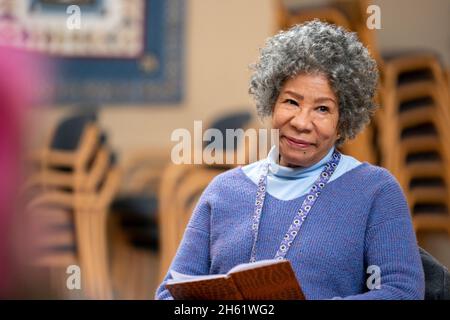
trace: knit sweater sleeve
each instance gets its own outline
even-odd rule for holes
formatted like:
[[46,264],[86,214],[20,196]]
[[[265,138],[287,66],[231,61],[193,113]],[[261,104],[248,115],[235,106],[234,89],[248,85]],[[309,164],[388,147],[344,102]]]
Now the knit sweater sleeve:
[[[397,181],[389,174],[385,183],[376,194],[372,203],[365,240],[365,263],[367,270],[367,281],[365,287],[369,289],[366,293],[344,297],[344,299],[359,300],[385,299],[394,300],[424,299],[425,284],[423,268],[408,206],[404,195]],[[379,270],[380,282],[376,283],[375,278]]]
[[171,279],[170,270],[174,270],[177,272],[190,275],[204,275],[209,273],[210,263],[210,253],[209,249],[210,239],[210,212],[211,208],[209,199],[211,194],[212,181],[209,186],[205,189],[195,207],[175,256],[163,281],[156,290],[155,297],[156,300],[174,300],[165,286],[168,280]]

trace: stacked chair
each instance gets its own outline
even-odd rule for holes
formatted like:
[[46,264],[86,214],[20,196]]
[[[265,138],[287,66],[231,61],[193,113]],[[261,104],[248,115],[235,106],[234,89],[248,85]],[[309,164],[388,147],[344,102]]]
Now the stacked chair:
[[380,133],[380,144],[383,151],[383,159],[382,164],[396,176],[406,193],[410,207],[416,231],[447,231],[450,235],[450,171],[448,167],[450,160],[450,132],[448,125],[450,119],[448,91],[442,66],[435,55],[427,52],[410,52],[386,56],[382,76],[382,103],[383,109],[379,119],[383,121],[383,129]]
[[[223,163],[207,165],[175,164],[170,163],[171,150],[167,149],[141,151],[137,152],[124,162],[123,171],[122,187],[112,206],[115,222],[115,253],[121,261],[113,264],[113,276],[115,280],[122,288],[121,298],[130,299],[150,298],[149,293],[144,290],[150,286],[142,284],[144,278],[150,284],[154,280],[149,273],[150,269],[142,270],[143,265],[152,265],[151,261],[156,254],[161,253],[160,262],[161,277],[164,275],[175,253],[190,215],[197,200],[203,190],[214,176],[235,166],[239,159],[237,155],[243,153],[245,163],[249,162],[248,143],[239,139],[235,139],[233,148],[224,143],[217,150],[223,158]],[[216,129],[224,138],[227,129],[246,129],[255,125],[252,114],[246,111],[227,113],[210,122],[206,129]],[[226,155],[234,157],[235,163],[229,164],[225,163]],[[206,148],[210,142],[206,142],[201,148]],[[131,276],[129,270],[134,270]]]
[[111,226],[113,238],[114,254],[112,266],[112,276],[118,292],[118,299],[152,299],[158,275],[154,270],[158,268],[159,248],[159,234],[160,230],[157,212],[159,202],[157,196],[161,178],[163,171],[170,159],[170,150],[165,148],[148,150],[138,150],[125,159],[122,166],[123,170],[121,188],[112,205],[112,221]]
[[[224,143],[220,152],[224,157],[223,164],[169,164],[163,172],[158,196],[159,201],[158,212],[158,219],[161,257],[160,258],[160,271],[159,280],[163,279],[175,255],[187,224],[203,191],[215,176],[229,169],[257,160],[259,151],[252,143],[259,143],[260,136],[256,140],[244,139],[235,141],[232,148]],[[221,115],[207,127],[219,130],[225,138],[226,129],[236,130],[241,129],[245,130],[250,128],[259,129],[263,126],[255,120],[252,114],[245,112],[234,112]],[[225,163],[226,153],[234,159],[234,163]],[[240,163],[242,153],[245,163]],[[209,143],[205,143],[204,148]]]
[[157,197],[158,187],[160,183],[162,172],[164,168],[170,160],[170,149],[163,148],[159,150],[142,150],[138,151],[127,160],[123,165],[123,172],[122,185],[119,194],[114,201],[112,207],[115,214],[119,216],[120,223],[124,230],[131,244],[138,248],[148,249],[155,252],[158,252]]
[[[220,116],[209,125],[208,128],[216,130],[224,137],[219,153],[221,154],[222,164],[211,164],[215,167],[226,168],[234,168],[236,165],[248,163],[258,160],[259,146],[259,140],[262,138],[268,138],[259,136],[257,130],[247,130],[250,129],[262,129],[262,125],[254,118],[253,114],[248,111],[237,111],[224,114]],[[231,141],[226,141],[227,130],[233,130],[236,134],[233,144],[228,143]],[[205,148],[214,141],[205,141],[203,148]],[[244,137],[239,135],[239,130],[244,130],[240,133],[244,133]],[[243,110],[247,109],[250,110],[250,107],[242,107]],[[233,159],[232,163],[229,163],[229,159]]]
[[366,27],[368,0],[333,0],[327,5],[289,9],[283,5],[283,1],[279,1],[279,28],[286,29],[296,23],[305,22],[314,18],[341,26],[356,33],[377,61],[380,72],[380,80],[376,100],[381,107],[377,112],[371,124],[352,141],[348,142],[342,147],[342,151],[360,160],[383,166],[396,176],[403,188],[407,197],[416,231],[435,232],[450,232],[450,170],[448,166],[450,162],[450,136],[448,127],[450,110],[448,76],[435,54],[427,51],[410,51],[385,54],[378,52],[374,31]]
[[53,280],[57,294],[64,296],[70,291],[65,287],[68,275],[64,273],[58,274],[61,270],[65,271],[71,264],[80,266],[82,285],[82,296],[89,299],[112,299],[113,293],[110,278],[107,239],[107,226],[108,208],[118,189],[120,173],[115,163],[115,158],[107,144],[104,134],[97,123],[95,114],[77,114],[64,119],[51,134],[44,148],[34,153],[30,159],[33,170],[24,187],[23,194],[26,204],[25,214],[35,238],[30,246],[33,253],[32,265],[52,270],[59,276]]

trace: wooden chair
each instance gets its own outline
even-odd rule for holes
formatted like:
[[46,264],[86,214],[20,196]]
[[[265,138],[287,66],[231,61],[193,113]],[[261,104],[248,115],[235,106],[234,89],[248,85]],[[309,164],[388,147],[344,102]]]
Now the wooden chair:
[[447,70],[446,74],[447,90],[447,98],[449,102],[450,100],[450,70]]
[[99,147],[103,143],[102,138],[104,137],[99,127],[95,122],[96,118],[94,114],[83,114],[79,115],[74,115],[63,120],[52,132],[45,146],[39,150],[31,153],[29,157],[29,161],[32,167],[42,174],[29,180],[31,184],[35,181],[41,182],[46,182],[59,181],[72,187],[76,190],[81,190],[84,177],[96,155]]
[[450,177],[448,168],[445,164],[450,160],[445,149],[444,143],[437,136],[421,137],[407,139],[400,144],[399,149],[399,156],[403,161],[403,168],[396,173],[407,197],[413,218],[413,221],[416,231],[436,231],[443,230],[450,233]]
[[[87,239],[89,232],[89,226],[84,220],[79,217],[85,209],[82,200],[74,201],[68,196],[51,195],[41,199],[42,196],[38,196],[39,200],[28,205],[26,210],[28,223],[34,224],[37,220],[42,225],[69,225],[70,222],[75,227],[71,230],[67,229],[64,234],[67,248],[71,247],[71,250],[56,250],[61,244],[61,239],[57,239],[61,235],[46,228],[37,233],[36,239],[33,240],[37,246],[32,245],[34,258],[30,263],[39,267],[46,267],[51,271],[58,268],[66,268],[70,265],[75,264],[81,268],[82,272],[82,284],[83,292],[86,297],[95,297],[95,290],[93,284],[93,270],[91,260],[92,255],[91,250],[91,246]],[[65,281],[61,278],[59,288]],[[43,241],[45,245],[44,249],[40,246]],[[61,217],[65,218],[68,221],[61,221]],[[45,216],[45,220],[41,221],[42,216]],[[67,239],[73,242],[67,244]]]
[[136,152],[126,160],[122,166],[124,175],[121,187],[121,192],[128,194],[132,194],[146,192],[153,192],[157,193],[161,178],[162,173],[164,169],[170,161],[171,150],[167,148],[159,148],[161,149],[144,150],[140,150]]
[[31,175],[31,177],[27,179],[24,189],[25,190],[36,188],[53,189],[51,188],[67,188],[75,190],[77,192],[92,192],[100,182],[102,177],[105,173],[109,166],[109,162],[111,153],[106,146],[100,146],[95,155],[94,156],[93,163],[88,167],[81,166],[81,168],[74,169],[74,171],[59,170],[51,167],[44,167]]
[[93,258],[95,274],[98,274],[98,295],[100,299],[113,299],[113,293],[110,276],[109,260],[109,256],[108,252],[109,248],[108,243],[108,219],[109,207],[119,188],[121,177],[121,170],[116,167],[109,170],[104,186],[98,193],[98,196],[92,199],[92,206],[89,213],[91,230],[92,244],[94,244],[94,249],[97,249]]
[[224,171],[216,168],[209,168],[201,166],[197,166],[187,165],[183,166],[177,165],[169,165],[165,171],[162,180],[160,192],[160,206],[159,215],[161,256],[160,273],[160,279],[163,279],[177,250],[186,226],[192,212],[201,193],[215,176]]
[[160,188],[161,177],[170,160],[171,152],[169,148],[149,148],[128,153],[124,159],[123,157],[121,186],[119,192],[114,201],[111,208],[112,214],[111,224],[112,238],[114,250],[112,254],[112,275],[117,297],[121,299],[145,299],[152,298],[157,279],[160,275],[154,265],[159,266],[160,238],[159,240],[160,227],[158,220],[158,209],[160,205],[158,197],[158,192]]
[[[382,106],[385,119],[391,119],[395,116],[397,101],[397,92],[399,88],[407,84],[411,84],[416,83],[417,88],[411,88],[423,90],[421,83],[426,82],[430,85],[424,89],[428,90],[435,100],[440,101],[439,105],[444,106],[449,106],[448,95],[445,89],[445,82],[442,68],[435,54],[428,52],[409,52],[401,54],[393,55],[386,60],[381,71]],[[448,117],[448,108],[443,112],[443,116]],[[413,91],[409,86],[402,92]],[[388,139],[394,132],[384,134]],[[385,144],[389,142],[382,139],[381,143]]]
[[311,20],[318,19],[322,21],[341,26],[348,30],[352,30],[351,25],[344,13],[337,9],[331,6],[321,6],[298,8],[294,10],[289,10],[283,3],[283,1],[279,1],[278,25],[280,29],[286,29],[296,24],[303,23]]
[[[180,205],[180,203],[185,203],[187,197],[196,192],[202,191],[213,177],[219,173],[237,166],[238,155],[244,155],[244,162],[247,163],[252,159],[259,158],[252,153],[260,151],[252,145],[253,142],[259,145],[258,134],[256,141],[250,141],[247,139],[240,141],[232,148],[227,150],[224,145],[224,151],[221,155],[223,158],[222,164],[198,165],[182,164],[182,165],[169,164],[164,171],[161,181],[158,196],[158,220],[160,239],[161,265],[160,268],[160,279],[164,277],[176,251],[184,231],[186,221],[177,222],[177,219],[187,210],[189,213],[188,218],[194,207],[188,208],[184,205]],[[257,123],[248,112],[242,112],[223,115],[209,125],[208,128],[214,128],[218,130],[225,136],[226,129],[241,129],[245,130],[251,128],[258,129],[262,127],[261,124]],[[235,162],[226,164],[227,153],[228,151],[228,158],[233,158]],[[192,195],[191,200],[192,207],[196,204]]]
[[[384,114],[390,114],[390,117],[385,119],[383,130],[385,161],[385,166],[397,177],[405,192],[413,215],[413,220],[416,231],[427,231],[450,230],[449,218],[450,198],[450,171],[445,164],[450,163],[450,147],[448,143],[450,136],[450,132],[448,128],[448,109],[442,104],[442,98],[437,89],[435,83],[429,80],[422,80],[403,84],[396,89],[394,103],[384,105]],[[441,212],[435,212],[437,207]]]
[[445,164],[450,162],[450,148],[448,144],[450,133],[447,125],[450,119],[450,115],[448,107],[448,95],[445,91],[443,70],[435,54],[424,52],[398,54],[387,58],[382,69],[382,86],[381,90],[382,110],[380,114],[379,121],[383,126],[380,132],[380,143],[383,155],[383,165],[387,168],[397,177],[405,192],[411,211],[416,232],[423,231],[436,231],[443,230],[448,232],[450,228],[449,212],[450,204],[450,172]]
[[[250,160],[250,156],[249,152],[253,149],[252,143],[257,143],[258,137],[254,137],[256,141],[251,141],[252,137],[247,139],[249,133],[246,129],[257,129],[254,127],[255,123],[252,113],[245,111],[237,111],[233,112],[228,112],[217,117],[207,125],[208,129],[218,130],[223,138],[222,144],[219,148],[215,149],[215,159],[217,159],[219,163],[206,163],[206,165],[221,168],[232,168],[240,164],[246,164]],[[233,146],[226,142],[227,130],[234,130],[236,137],[233,142]],[[205,142],[203,146],[203,150],[204,152],[210,143],[210,142]],[[244,133],[243,139],[241,139],[240,132]]]
[[374,164],[378,164],[378,158],[376,149],[373,142],[375,138],[375,130],[373,126],[369,125],[352,140],[347,141],[341,147],[342,152],[357,159],[362,162],[368,162]]
[[[129,154],[128,159],[124,159],[123,168],[123,176],[119,193],[112,205],[113,218],[111,222],[112,226],[114,246],[113,261],[113,280],[120,298],[131,299],[149,298],[151,294],[151,287],[159,274],[153,267],[155,263],[150,262],[154,260],[159,261],[160,242],[159,235],[161,227],[158,222],[158,209],[160,205],[158,193],[164,169],[170,161],[171,150],[167,148],[139,150]],[[146,284],[141,283],[146,279],[150,279]]]
[[[66,272],[69,265],[79,265],[84,271],[84,266],[81,262],[78,250],[73,218],[73,212],[63,207],[52,206],[54,207],[36,207],[21,211],[25,214],[19,216],[21,223],[15,227],[17,251],[19,254],[20,264],[17,272],[24,275],[22,277],[27,284],[31,282],[31,290],[25,294],[33,295],[33,291],[36,291],[39,298],[74,299],[84,298],[85,292],[78,290],[69,290],[66,286],[66,280],[68,276]],[[82,287],[85,291],[84,280],[84,272],[81,279],[83,282]]]
[[[109,276],[107,246],[107,214],[109,205],[118,188],[120,180],[120,173],[118,168],[111,168],[108,172],[105,179],[100,188],[95,194],[78,194],[68,191],[55,190],[43,192],[30,201],[27,211],[32,213],[36,210],[48,210],[49,207],[60,207],[73,212],[73,219],[75,227],[75,233],[77,253],[78,260],[83,273],[82,277],[87,297],[97,299],[112,299],[112,291]],[[53,261],[47,259],[46,262]]]
[[447,70],[446,74],[447,88],[449,96],[449,101],[450,99],[450,70]]
[[394,89],[400,84],[405,81],[407,82],[416,81],[421,78],[425,78],[432,79],[436,82],[436,86],[439,87],[440,95],[445,85],[445,76],[443,72],[442,66],[437,56],[434,52],[422,51],[406,51],[404,52],[396,52],[385,54],[383,56],[385,63],[381,70],[382,80],[385,87]]
[[170,149],[165,148],[158,150],[146,150],[138,151],[127,160],[123,165],[123,176],[119,193],[112,206],[114,214],[118,216],[118,222],[122,232],[124,232],[131,245],[148,250],[157,251],[159,246],[157,235],[159,226],[157,221],[158,193],[161,177],[165,168],[170,160]]
[[[447,124],[450,118],[448,110],[443,103],[442,98],[431,81],[421,81],[402,85],[396,91],[393,102],[383,104],[383,112],[385,117],[383,129],[381,136],[382,147],[385,155],[383,165],[395,174],[399,171],[402,165],[397,155],[397,146],[400,141],[402,132],[406,132],[410,128],[416,127],[422,123],[432,123],[437,130],[441,141],[446,141],[450,136],[449,130]],[[447,153],[448,148],[444,148],[444,153]]]
[[76,239],[74,231],[74,225],[73,216],[71,212],[60,207],[36,208],[29,217],[30,232],[33,236],[33,246],[36,256],[33,262],[36,265],[51,265],[65,267],[72,264],[76,264],[78,260],[76,249]]
[[91,115],[77,115],[64,120],[54,131],[47,145],[31,159],[37,170],[25,184],[24,193],[28,203],[28,211],[42,210],[57,207],[71,212],[75,228],[75,235],[78,260],[83,273],[83,278],[86,296],[90,298],[103,299],[109,299],[113,296],[109,279],[107,247],[107,214],[109,205],[119,186],[120,172],[115,165],[114,155],[107,146],[105,137]]

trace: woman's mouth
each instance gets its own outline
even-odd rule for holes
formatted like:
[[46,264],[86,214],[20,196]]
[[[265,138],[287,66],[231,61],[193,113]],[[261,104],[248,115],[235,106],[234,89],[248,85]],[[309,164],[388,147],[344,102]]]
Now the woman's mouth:
[[292,137],[283,136],[286,140],[288,144],[294,147],[304,149],[309,147],[313,145],[314,144],[307,141],[299,139],[291,138]]

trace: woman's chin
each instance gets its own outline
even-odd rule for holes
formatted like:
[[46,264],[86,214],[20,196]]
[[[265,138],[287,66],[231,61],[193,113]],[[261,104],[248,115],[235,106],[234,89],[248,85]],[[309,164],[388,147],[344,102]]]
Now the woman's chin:
[[280,160],[280,165],[286,166],[289,167],[307,167],[313,164],[312,159],[311,150],[305,150],[303,151],[295,150],[291,148],[287,148],[287,152],[283,152],[284,148],[280,150],[281,159]]
[[281,156],[280,165],[287,167],[307,167],[311,165],[312,164],[311,161],[310,157],[304,158],[306,157],[291,157],[287,156],[283,157],[283,155]]

